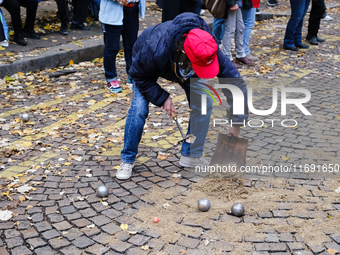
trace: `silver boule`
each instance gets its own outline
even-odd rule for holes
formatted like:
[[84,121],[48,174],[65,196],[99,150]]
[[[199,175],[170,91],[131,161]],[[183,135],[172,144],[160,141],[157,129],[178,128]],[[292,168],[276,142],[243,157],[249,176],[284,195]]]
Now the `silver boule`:
[[107,197],[109,194],[109,190],[106,186],[102,185],[98,187],[97,190],[97,196],[101,198],[103,197]]
[[204,198],[202,200],[201,198],[198,202],[198,207],[200,211],[205,212],[209,210],[211,206],[211,204],[209,200]]
[[231,208],[231,214],[235,216],[241,216],[243,215],[245,210],[244,211],[244,206],[240,203],[235,203]]
[[24,113],[21,115],[21,119],[25,122],[29,121],[30,117],[28,113]]

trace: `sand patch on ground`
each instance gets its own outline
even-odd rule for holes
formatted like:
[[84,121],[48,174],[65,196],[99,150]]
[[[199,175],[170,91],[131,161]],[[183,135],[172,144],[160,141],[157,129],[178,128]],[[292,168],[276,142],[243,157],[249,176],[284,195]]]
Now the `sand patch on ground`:
[[[328,215],[327,211],[322,211],[326,208],[332,208],[331,201],[339,201],[340,195],[334,191],[340,184],[339,179],[329,183],[330,192],[318,190],[321,197],[313,197],[310,190],[298,184],[293,190],[287,189],[286,179],[266,180],[272,187],[243,187],[243,179],[234,179],[206,179],[188,188],[176,187],[165,189],[158,187],[152,188],[142,199],[153,204],[139,210],[134,216],[138,220],[136,225],[151,229],[161,234],[160,238],[170,244],[174,244],[182,235],[211,240],[224,240],[230,242],[236,242],[247,236],[258,235],[264,237],[264,233],[269,233],[274,230],[277,234],[286,233],[299,234],[304,237],[305,242],[320,245],[328,239],[323,231],[338,231],[335,222],[339,222],[339,212],[335,210],[328,211],[333,215]],[[287,218],[270,218],[266,219],[258,218],[258,214],[279,209],[283,204],[289,204],[289,210],[282,210],[287,214]],[[237,202],[242,203],[245,208],[245,217],[239,218],[230,215],[231,206]],[[212,203],[209,212],[200,212],[196,204],[200,198],[206,198]],[[303,214],[313,213],[313,218],[303,218]],[[246,217],[253,217],[252,222],[245,222]],[[153,223],[154,216],[160,219],[159,223]]]

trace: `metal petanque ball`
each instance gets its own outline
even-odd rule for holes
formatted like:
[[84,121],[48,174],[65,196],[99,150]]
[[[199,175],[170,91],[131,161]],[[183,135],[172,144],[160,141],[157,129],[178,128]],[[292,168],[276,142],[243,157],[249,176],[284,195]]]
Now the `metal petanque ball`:
[[244,206],[240,203],[235,203],[231,208],[231,214],[233,214],[235,216],[242,216],[244,213]]
[[97,189],[97,196],[102,198],[103,197],[107,197],[109,194],[109,190],[106,186],[102,185],[103,186],[99,186]]
[[28,113],[23,113],[21,117],[21,119],[25,122],[29,121],[30,117]]
[[198,206],[199,210],[203,212],[207,212],[210,209],[211,205],[210,201],[207,199],[203,199],[205,198],[201,199],[198,202]]

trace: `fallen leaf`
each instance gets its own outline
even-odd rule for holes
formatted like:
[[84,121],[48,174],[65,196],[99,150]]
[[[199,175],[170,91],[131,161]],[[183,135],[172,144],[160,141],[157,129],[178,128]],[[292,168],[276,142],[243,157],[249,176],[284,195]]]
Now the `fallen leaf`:
[[157,158],[162,160],[166,160],[167,158],[167,156],[159,154],[158,154]]
[[330,248],[326,251],[330,254],[333,255],[337,253],[337,250],[334,249],[330,249]]
[[284,155],[283,154],[282,158],[285,162],[286,161],[290,159],[290,157],[288,157]]
[[94,228],[95,226],[95,224],[90,224],[92,225],[88,225],[87,228],[90,229]]
[[186,251],[182,249],[180,249],[179,252],[180,255],[185,255],[186,253]]
[[33,208],[33,206],[31,205],[29,205],[24,209],[29,210],[31,208]]
[[127,230],[128,229],[128,225],[126,224],[121,224],[120,227],[121,228],[124,230]]
[[27,199],[23,196],[19,196],[18,198],[20,202],[25,201]]
[[73,65],[74,63],[73,59],[72,61],[71,59],[69,62],[69,65]]
[[149,246],[148,245],[144,245],[140,247],[142,248],[141,249],[145,251],[149,250]]
[[25,185],[23,186],[22,186],[18,188],[17,187],[17,191],[20,193],[23,193],[28,192],[34,188],[31,186]]
[[6,221],[12,218],[12,214],[13,214],[12,212],[8,210],[3,210],[5,211],[0,211],[0,220],[5,221]]

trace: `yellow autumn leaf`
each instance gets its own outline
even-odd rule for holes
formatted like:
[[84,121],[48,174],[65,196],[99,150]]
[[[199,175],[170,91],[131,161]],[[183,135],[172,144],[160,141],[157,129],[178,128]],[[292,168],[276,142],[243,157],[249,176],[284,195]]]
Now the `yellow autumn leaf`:
[[120,166],[121,165],[118,165],[113,168],[113,169],[118,170]]
[[29,210],[31,208],[33,208],[33,206],[31,205],[29,205],[24,209]]
[[69,65],[73,65],[74,63],[73,59],[72,61],[71,59],[69,62]]
[[24,175],[22,174],[18,174],[13,176],[16,178],[21,177]]
[[140,247],[142,248],[141,249],[145,251],[149,250],[149,246],[148,245],[144,245]]
[[157,157],[159,159],[163,160],[167,159],[167,156],[159,154]]
[[19,196],[18,198],[20,202],[25,201],[27,199],[23,196]]
[[330,107],[334,108],[335,106],[334,105],[330,105]]
[[284,155],[283,154],[282,158],[285,162],[286,161],[290,159],[290,157],[288,157]]
[[127,230],[128,229],[128,225],[126,224],[121,224],[120,227],[121,228],[124,230]]
[[156,112],[157,116],[158,115],[162,114],[162,112]]
[[88,102],[92,104],[96,103],[96,100],[93,99]]
[[337,253],[337,250],[334,249],[330,249],[330,248],[326,251],[330,254],[333,255]]
[[334,118],[339,119],[340,117],[340,115],[338,115]]
[[9,195],[9,191],[5,192],[4,193],[3,191],[2,196],[8,196]]
[[5,47],[0,46],[0,50],[5,50]]
[[63,165],[68,166],[72,164],[69,162],[67,162]]

